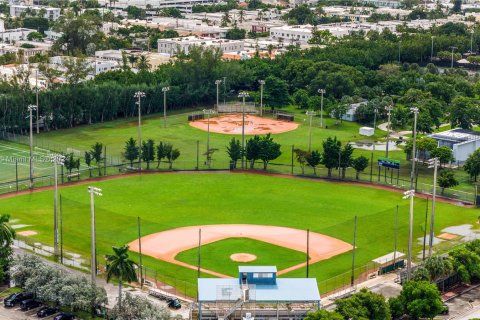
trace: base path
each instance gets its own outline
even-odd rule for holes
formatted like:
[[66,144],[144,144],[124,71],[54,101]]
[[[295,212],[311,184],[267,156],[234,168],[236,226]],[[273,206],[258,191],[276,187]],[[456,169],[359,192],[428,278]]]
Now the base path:
[[[198,247],[199,231],[201,228],[201,245],[202,245],[229,238],[248,238],[265,242],[303,252],[306,252],[307,242],[307,232],[303,230],[284,227],[257,225],[241,224],[223,224],[219,225],[210,225],[183,227],[165,231],[141,237],[142,253],[152,257],[192,269],[197,270],[196,266],[179,261],[175,259],[176,255],[183,251]],[[352,245],[335,238],[310,231],[309,239],[310,249],[309,255],[311,264],[318,262],[349,251],[352,249]],[[306,262],[279,271],[278,274],[280,275],[306,266]],[[219,277],[229,277],[229,276],[205,269],[201,269],[201,271]],[[129,243],[131,250],[138,252],[138,239]]]
[[[281,133],[294,130],[298,128],[298,124],[294,122],[283,121],[249,115],[245,115],[245,134],[250,135],[256,135],[272,133],[272,134]],[[210,118],[210,132],[225,134],[235,134],[237,135],[242,133],[242,114],[232,114]],[[204,120],[193,121],[188,124],[193,127],[206,131],[208,130],[208,119],[202,119]]]

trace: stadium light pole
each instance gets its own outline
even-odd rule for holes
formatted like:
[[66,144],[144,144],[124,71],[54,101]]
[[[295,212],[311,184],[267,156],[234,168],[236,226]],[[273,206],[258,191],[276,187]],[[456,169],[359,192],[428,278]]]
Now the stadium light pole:
[[28,105],[29,116],[30,130],[30,135],[29,140],[30,144],[29,157],[29,161],[30,181],[30,189],[33,189],[34,184],[33,179],[33,118],[32,111],[37,110],[37,106],[35,105]]
[[412,151],[412,161],[411,178],[410,176],[411,182],[411,189],[415,189],[414,182],[415,175],[416,155],[416,138],[417,134],[416,130],[417,124],[417,120],[419,109],[416,107],[414,107],[410,109],[411,111],[414,115],[413,138]]
[[166,128],[166,94],[170,89],[170,87],[168,86],[162,88],[162,91],[164,95],[164,128]]
[[54,167],[54,253],[55,257],[58,257],[59,253],[58,234],[58,204],[57,206],[58,200],[58,171],[57,166],[60,165],[64,165],[65,157],[65,156],[58,154],[55,154],[51,155],[51,162],[53,163]]
[[325,93],[326,93],[325,89],[318,89],[318,93],[322,94],[321,95],[321,102],[320,119],[320,127],[323,128],[323,98]]
[[207,116],[207,164],[209,168],[210,166],[210,149],[209,145],[210,141],[210,115],[212,115],[216,113],[217,112],[213,109],[203,109],[203,113]]
[[260,116],[263,116],[263,87],[265,84],[265,80],[259,80],[260,87],[261,91],[260,102]]
[[433,187],[432,205],[431,214],[430,226],[429,245],[429,251],[428,256],[431,257],[432,253],[433,241],[434,233],[434,229],[435,207],[436,195],[437,175],[437,171],[439,162],[439,158],[435,158],[428,160],[429,168],[434,168]]
[[411,276],[411,270],[412,252],[412,248],[413,226],[413,208],[414,202],[415,190],[409,190],[405,192],[404,191],[404,195],[403,199],[410,199],[410,203],[409,224],[409,231],[408,248],[407,267],[407,280],[410,280]]
[[387,127],[386,146],[386,150],[385,157],[388,158],[389,148],[389,142],[391,127],[391,113],[393,109],[393,105],[389,105],[385,107],[385,109],[387,112],[388,119],[387,123]]
[[248,92],[244,91],[241,91],[238,96],[240,98],[242,98],[242,159],[241,163],[242,167],[242,171],[245,167],[245,120],[245,98],[250,96],[249,95]]
[[92,186],[88,186],[88,191],[90,194],[91,219],[91,277],[92,283],[96,283],[96,273],[97,269],[96,258],[96,237],[95,222],[94,199],[95,195],[98,196],[102,196],[102,189],[97,188]]
[[141,98],[143,98],[145,97],[145,93],[141,91],[137,91],[133,96],[139,100],[135,103],[138,105],[138,135],[139,155],[139,170],[141,170],[142,158],[141,154],[142,152],[142,148],[141,129]]
[[216,89],[216,110],[218,110],[219,102],[219,86],[222,82],[222,80],[217,80],[215,81]]
[[310,153],[311,149],[312,131],[312,119],[316,114],[316,112],[310,110],[306,112],[306,114],[309,118],[309,139],[308,150]]
[[39,134],[39,103],[38,86],[38,68],[35,72],[35,78],[36,96],[36,107],[37,105],[36,112],[36,133]]

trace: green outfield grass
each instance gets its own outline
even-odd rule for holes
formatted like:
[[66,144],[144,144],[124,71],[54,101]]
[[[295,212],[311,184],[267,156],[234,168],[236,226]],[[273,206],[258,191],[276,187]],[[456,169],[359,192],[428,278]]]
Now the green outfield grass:
[[[399,231],[398,250],[406,253],[408,229],[408,201],[402,199],[402,194],[377,189],[318,181],[293,179],[286,177],[271,177],[252,174],[162,174],[135,176],[90,183],[103,189],[103,197],[96,197],[96,214],[98,254],[100,258],[111,251],[111,245],[121,245],[137,239],[137,215],[142,219],[142,236],[177,227],[227,223],[260,224],[306,229],[338,238],[351,244],[353,236],[353,217],[358,215],[357,248],[357,265],[364,265],[375,258],[393,251],[394,239],[395,207],[399,204]],[[18,230],[33,230],[39,233],[32,240],[52,245],[53,239],[53,191],[46,191],[0,200],[1,212],[10,214],[13,219],[20,219],[16,224],[30,225]],[[64,249],[88,257],[90,250],[90,211],[87,184],[62,188]],[[172,277],[163,280],[171,284],[184,279],[185,289],[191,296],[195,295],[196,271],[145,257],[144,264],[159,275]],[[449,226],[469,223],[475,225],[479,210],[437,203],[435,232]],[[349,270],[351,263],[351,253],[346,253],[310,266],[310,275],[321,281]],[[425,201],[415,198],[414,238],[422,236],[425,212]],[[305,276],[305,271],[301,269],[291,272],[287,276]],[[219,261],[219,268],[224,268],[228,261]],[[419,246],[415,241],[415,251],[420,250]],[[136,254],[131,255],[138,260]]]
[[[279,271],[306,261],[306,255],[304,253],[268,243],[246,238],[230,238],[205,245],[201,247],[201,267],[234,277],[238,276],[238,266],[243,265],[275,265]],[[180,253],[174,259],[193,265],[197,265],[198,253],[198,249],[194,248]],[[247,253],[255,255],[258,259],[248,263],[242,262],[242,263],[231,261],[230,256],[236,253]]]

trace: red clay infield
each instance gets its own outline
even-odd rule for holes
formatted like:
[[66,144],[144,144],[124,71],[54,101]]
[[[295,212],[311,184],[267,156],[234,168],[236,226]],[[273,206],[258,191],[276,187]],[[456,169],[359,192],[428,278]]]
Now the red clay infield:
[[[180,252],[194,248],[198,246],[199,228],[201,232],[202,245],[229,238],[236,237],[249,238],[273,244],[302,252],[306,252],[306,243],[307,235],[306,231],[292,228],[272,226],[240,224],[224,224],[222,225],[210,225],[185,227],[168,230],[145,236],[141,238],[142,246],[142,253],[158,259],[196,270],[196,266],[175,260],[175,256]],[[345,242],[332,237],[312,232],[310,232],[309,240],[310,248],[310,263],[314,263],[337,255],[351,250],[352,246]],[[279,275],[305,266],[306,262],[278,271]],[[201,269],[201,271],[219,277],[229,277],[229,276],[206,269]],[[131,250],[138,252],[138,239],[129,243]]]
[[[249,135],[273,133],[271,134],[281,133],[297,129],[298,124],[294,122],[282,121],[250,115],[245,115],[245,134]],[[210,132],[225,134],[242,134],[242,114],[230,114],[217,117],[210,118]],[[208,120],[206,119],[194,121],[188,123],[193,127],[206,131],[208,130]]]

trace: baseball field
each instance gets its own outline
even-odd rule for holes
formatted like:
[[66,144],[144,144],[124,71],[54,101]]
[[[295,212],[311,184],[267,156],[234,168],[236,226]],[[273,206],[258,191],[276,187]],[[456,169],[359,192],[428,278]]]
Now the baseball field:
[[[380,189],[338,183],[244,173],[158,173],[127,176],[113,179],[78,184],[61,187],[63,224],[62,232],[64,251],[81,254],[86,260],[90,255],[90,201],[86,186],[93,185],[103,190],[103,196],[96,198],[97,251],[102,263],[103,256],[111,251],[111,246],[135,242],[138,237],[137,216],[141,218],[141,237],[184,227],[199,228],[210,225],[229,224],[284,227],[329,237],[349,245],[353,242],[354,215],[358,216],[356,264],[361,266],[378,257],[393,251],[396,206],[399,206],[398,242],[397,249],[406,253],[408,229],[408,200],[402,200],[402,194]],[[232,275],[238,262],[232,261],[230,255],[234,253],[245,253],[255,255],[261,265],[278,265],[280,269],[299,264],[306,250],[306,238],[302,238],[299,249],[292,252],[293,246],[271,243],[267,245],[249,236],[236,234],[236,240],[223,236],[221,241],[205,244],[202,250],[202,267],[214,272]],[[45,190],[0,199],[1,212],[10,214],[18,231],[28,231],[32,240],[53,245],[53,190]],[[195,295],[197,270],[145,255],[143,263],[147,267],[184,284],[186,293],[191,296]],[[444,203],[437,203],[435,229],[437,233],[445,227],[463,224],[477,225],[478,210]],[[319,282],[346,271],[351,267],[351,250],[346,250],[310,265],[310,277],[315,277]],[[414,239],[423,236],[425,201],[419,198],[415,198]],[[180,252],[174,258],[178,261],[195,265],[196,250],[191,248]],[[305,276],[305,266],[284,274],[290,277]],[[414,241],[415,254],[419,252],[421,245]],[[132,252],[132,257],[138,261],[138,255]],[[178,239],[174,237],[167,242],[174,242]],[[175,285],[171,280],[167,280],[170,285]],[[213,276],[204,272],[203,276]]]

